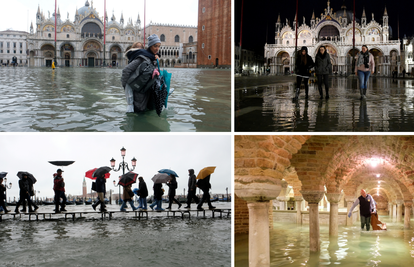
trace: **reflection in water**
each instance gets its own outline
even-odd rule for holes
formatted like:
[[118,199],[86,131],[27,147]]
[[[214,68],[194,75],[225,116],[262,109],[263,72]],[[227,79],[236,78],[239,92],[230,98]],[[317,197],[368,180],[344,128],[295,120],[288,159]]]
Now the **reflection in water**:
[[155,111],[151,111],[140,114],[125,114],[126,104],[124,92],[120,82],[121,69],[81,68],[61,68],[54,70],[46,68],[0,68],[0,89],[2,93],[0,97],[0,131],[151,131],[231,131],[231,78],[230,71],[222,70],[180,69],[167,69],[173,74],[171,84],[175,91],[169,98],[168,107],[161,113],[161,117],[157,116]]
[[[404,230],[401,223],[393,223],[388,220],[387,216],[382,216],[381,220],[387,222],[388,231],[361,231],[359,225],[355,225],[351,227],[343,226],[339,226],[339,236],[335,238],[329,237],[329,227],[325,225],[320,225],[320,252],[314,253],[309,253],[309,225],[298,226],[294,224],[280,223],[274,223],[274,229],[270,231],[270,254],[271,266],[307,266],[311,267],[318,266],[350,266],[354,267],[361,266],[414,266],[414,232],[411,230]],[[235,237],[235,266],[240,267],[248,266],[248,234],[237,234]]]
[[[367,97],[366,101],[359,100],[358,79],[354,76],[346,77],[335,77],[331,78],[330,100],[320,100],[317,86],[309,86],[309,99],[305,99],[303,93],[297,101],[292,101],[294,90],[294,82],[285,82],[269,85],[250,86],[249,80],[242,80],[240,87],[236,89],[235,99],[236,115],[235,127],[236,131],[297,131],[301,132],[316,131],[414,131],[414,88],[412,80],[402,80],[394,81],[388,78],[371,78],[368,84]],[[289,78],[280,76],[281,82]]]

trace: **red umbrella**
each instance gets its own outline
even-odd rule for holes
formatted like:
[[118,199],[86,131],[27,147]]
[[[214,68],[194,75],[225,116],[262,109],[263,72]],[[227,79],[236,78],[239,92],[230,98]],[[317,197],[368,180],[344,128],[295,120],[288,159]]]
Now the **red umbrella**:
[[[93,177],[93,173],[99,168],[96,168],[89,170],[85,173],[85,177],[88,178],[93,179],[91,180],[96,180],[96,177]],[[105,179],[108,179],[110,177],[110,173],[106,173],[105,175]]]

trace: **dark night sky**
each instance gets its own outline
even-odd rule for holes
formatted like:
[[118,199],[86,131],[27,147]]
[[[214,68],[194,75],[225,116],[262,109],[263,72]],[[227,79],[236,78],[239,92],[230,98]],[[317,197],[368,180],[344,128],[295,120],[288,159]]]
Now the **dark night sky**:
[[[275,32],[275,25],[279,12],[281,17],[282,27],[288,18],[292,26],[296,10],[296,0],[244,0],[243,15],[243,39],[242,44],[245,49],[253,50],[260,54],[264,54],[264,47],[265,43],[274,44]],[[361,18],[363,6],[365,7],[367,23],[371,22],[373,12],[376,21],[382,24],[382,16],[386,5],[389,18],[389,24],[392,29],[392,39],[397,39],[398,35],[397,28],[397,22],[399,16],[399,35],[401,39],[405,36],[414,36],[414,0],[403,1],[399,0],[395,1],[385,0],[355,0],[356,8],[356,18]],[[320,17],[327,5],[327,0],[299,0],[298,17],[299,27],[303,22],[303,15],[306,19],[306,24],[310,26],[310,21],[313,9],[315,12],[315,17]],[[242,0],[235,0],[235,44],[239,45],[240,39],[241,9]],[[343,4],[344,0],[332,0],[330,5],[334,12],[339,16],[338,12]],[[353,0],[345,0],[345,4],[348,10],[352,11],[353,7]]]

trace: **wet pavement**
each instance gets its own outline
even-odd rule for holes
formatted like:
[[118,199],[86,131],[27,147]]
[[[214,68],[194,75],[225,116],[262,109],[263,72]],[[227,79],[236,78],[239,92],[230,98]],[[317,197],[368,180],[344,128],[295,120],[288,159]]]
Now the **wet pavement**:
[[126,113],[126,104],[125,95],[120,80],[122,69],[98,68],[59,68],[53,71],[49,68],[6,68],[2,67],[0,73],[0,130],[9,132],[82,131],[131,132],[135,131],[152,132],[223,132],[231,130],[231,72],[227,70],[183,69],[168,68],[168,72],[172,73],[171,87],[175,88],[174,92],[169,98],[168,105],[159,118],[155,111],[148,111],[140,114]]
[[348,77],[331,77],[330,100],[320,100],[316,84],[309,86],[309,100],[306,99],[303,87],[298,101],[293,101],[295,76],[276,76],[240,77],[235,79],[235,130],[239,132],[273,132],[277,131],[296,132],[370,132],[374,131],[383,132],[399,132],[414,131],[414,79],[396,79],[381,77],[371,77],[368,86],[366,101],[360,101],[359,84],[357,76],[353,75]]

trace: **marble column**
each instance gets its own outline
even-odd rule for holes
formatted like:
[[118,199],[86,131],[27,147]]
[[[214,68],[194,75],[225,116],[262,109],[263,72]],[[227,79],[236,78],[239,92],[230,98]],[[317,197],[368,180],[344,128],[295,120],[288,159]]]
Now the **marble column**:
[[392,206],[391,202],[388,202],[388,209],[389,217],[391,220],[392,216]]
[[297,213],[296,218],[296,223],[298,224],[302,224],[302,205],[303,197],[299,196],[295,196],[296,206]]
[[319,223],[319,217],[318,204],[322,198],[325,193],[324,191],[314,191],[312,190],[306,191],[302,190],[304,191],[300,191],[304,199],[308,202],[309,208],[309,228],[310,250],[311,252],[315,252],[320,251],[320,246]]
[[351,217],[348,217],[349,212],[355,200],[354,201],[353,197],[346,197],[347,209],[346,226],[352,226],[353,224],[353,217],[351,213]]
[[397,222],[401,222],[402,218],[402,208],[403,200],[397,200]]
[[397,209],[396,202],[394,202],[392,203],[393,207],[393,216],[392,217],[393,221],[395,221],[397,217]]
[[262,267],[260,266],[269,267],[270,265],[270,248],[269,225],[269,201],[276,198],[279,194],[281,190],[280,180],[274,180],[274,184],[262,183],[253,183],[243,184],[235,181],[235,194],[239,197],[247,201],[247,204],[249,212],[249,267]]
[[327,193],[326,195],[328,200],[330,204],[330,211],[329,230],[329,235],[334,237],[338,236],[338,203],[341,197],[341,193]]
[[404,227],[405,229],[409,229],[410,227],[410,223],[412,202],[404,202],[405,207],[404,218]]

